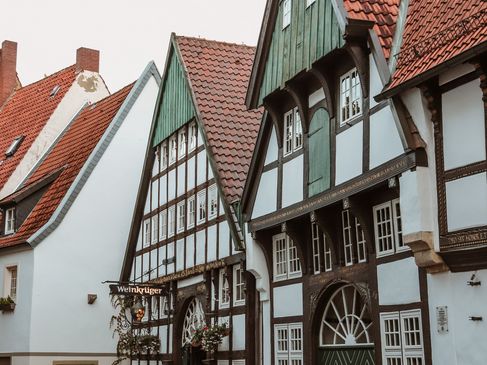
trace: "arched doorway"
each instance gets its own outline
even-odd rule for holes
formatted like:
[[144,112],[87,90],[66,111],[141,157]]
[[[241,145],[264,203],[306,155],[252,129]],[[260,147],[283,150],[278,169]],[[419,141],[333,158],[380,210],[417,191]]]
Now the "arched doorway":
[[374,345],[370,333],[372,322],[367,302],[355,285],[351,284],[347,284],[336,289],[332,294],[326,304],[321,321],[319,333],[319,350],[318,363],[321,365],[374,365]]
[[198,298],[194,298],[189,304],[186,311],[183,323],[182,336],[182,343],[183,365],[200,365],[205,357],[205,352],[198,347],[192,347],[192,340],[194,331],[205,324],[205,316],[202,303]]

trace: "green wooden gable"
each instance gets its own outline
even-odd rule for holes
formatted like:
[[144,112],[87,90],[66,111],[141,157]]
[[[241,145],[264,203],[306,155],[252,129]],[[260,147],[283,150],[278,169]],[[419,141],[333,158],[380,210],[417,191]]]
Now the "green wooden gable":
[[311,197],[330,188],[330,169],[331,163],[330,140],[330,120],[328,112],[323,108],[319,108],[314,114],[310,124],[308,145],[309,151],[309,156],[313,156],[309,161],[308,192],[308,196]]
[[292,0],[291,24],[282,30],[282,17],[283,7],[281,2],[275,23],[264,72],[260,87],[258,103],[261,105],[264,97],[276,90],[301,71],[310,68],[313,63],[333,50],[343,46],[344,41],[330,0],[316,0],[314,4],[306,8],[306,0]]
[[174,41],[172,45],[170,59],[163,79],[161,96],[159,100],[160,105],[158,111],[157,119],[153,141],[153,146],[156,146],[189,121],[195,117],[195,110],[188,84],[181,62],[176,51]]

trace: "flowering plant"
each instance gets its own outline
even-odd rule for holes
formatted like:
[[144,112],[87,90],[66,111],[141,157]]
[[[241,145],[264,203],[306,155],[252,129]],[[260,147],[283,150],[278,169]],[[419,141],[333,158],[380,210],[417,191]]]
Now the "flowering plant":
[[229,334],[229,328],[227,323],[223,323],[221,324],[217,324],[210,326],[205,325],[195,330],[192,340],[192,344],[201,344],[202,349],[207,352],[213,352],[217,350],[218,345],[222,343],[223,338]]

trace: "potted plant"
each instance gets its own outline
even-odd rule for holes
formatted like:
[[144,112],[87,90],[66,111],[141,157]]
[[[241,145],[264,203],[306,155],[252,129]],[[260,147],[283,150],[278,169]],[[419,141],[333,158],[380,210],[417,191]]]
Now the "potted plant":
[[221,324],[217,324],[210,326],[205,326],[202,328],[201,345],[202,349],[208,353],[214,353],[217,349],[219,344],[222,344],[223,338],[229,334],[229,328],[227,323],[223,323]]
[[191,346],[194,347],[200,347],[201,345],[202,340],[203,336],[203,332],[207,330],[208,327],[207,326],[203,326],[205,327],[198,328],[192,331],[193,335],[191,341]]
[[7,312],[12,311],[14,310],[16,305],[12,298],[9,296],[5,297],[7,298],[0,298],[0,310],[3,312]]

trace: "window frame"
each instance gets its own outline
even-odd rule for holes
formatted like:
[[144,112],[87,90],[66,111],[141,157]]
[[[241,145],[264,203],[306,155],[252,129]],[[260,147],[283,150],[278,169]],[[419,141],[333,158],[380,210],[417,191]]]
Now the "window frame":
[[[283,157],[287,156],[300,150],[303,148],[303,138],[304,138],[301,118],[297,107],[295,107],[285,113],[283,117],[284,128],[283,145]],[[297,137],[297,132],[299,132],[299,137]]]
[[4,232],[5,235],[15,233],[15,224],[16,219],[15,215],[16,211],[15,207],[12,207],[7,209],[3,212],[5,213]]
[[[192,122],[189,126],[188,131],[188,153],[194,151],[197,147],[197,139],[198,131],[197,127],[196,122]],[[194,141],[194,146],[193,144]]]
[[[196,200],[194,195],[193,195],[187,199],[187,228],[189,229],[194,227],[196,221],[195,217],[196,209]],[[191,209],[192,206],[192,211]]]
[[167,209],[165,209],[159,212],[159,240],[163,240],[166,239],[167,235],[167,227],[168,223],[167,218]]
[[176,220],[177,220],[176,224],[177,228],[176,229],[177,233],[181,233],[185,230],[186,222],[186,205],[184,200],[177,204]]
[[[302,273],[301,263],[297,254],[297,250],[296,246],[289,236],[285,233],[281,233],[272,237],[273,270],[273,282],[281,281],[301,277]],[[284,264],[285,272],[278,274],[277,272],[278,264],[277,260],[276,243],[281,241],[284,240],[284,261],[279,261],[279,264]],[[296,261],[299,267],[299,271],[291,270],[292,266]],[[293,258],[291,258],[291,252],[292,254]]]
[[178,143],[176,134],[173,134],[169,139],[169,144],[168,151],[169,155],[168,160],[168,166],[170,166],[176,162],[178,157],[177,146]]
[[171,237],[172,237],[175,235],[176,227],[176,207],[173,205],[168,208],[168,220],[168,238]]
[[[298,361],[300,365],[304,364],[303,339],[304,335],[303,330],[303,324],[299,322],[297,323],[274,324],[274,353],[275,363],[278,364],[280,360],[284,361],[288,364],[290,364],[294,361]],[[293,341],[298,341],[300,350],[293,350]],[[300,337],[293,338],[292,335],[296,330],[300,332]],[[279,337],[279,332],[285,333],[285,336]]]
[[186,154],[187,138],[186,127],[185,129],[184,127],[179,130],[178,135],[178,150],[177,155],[178,155],[177,159],[183,159]]
[[[233,266],[233,293],[233,306],[245,305],[245,282],[244,271],[239,263]],[[240,286],[240,292],[241,296],[238,295],[239,291]]]
[[[18,292],[18,265],[15,264],[5,265],[4,276],[4,297],[9,297],[15,302],[17,302]],[[15,293],[11,293],[14,289]]]
[[169,158],[168,153],[168,143],[169,142],[165,141],[161,144],[160,153],[160,157],[161,165],[160,169],[161,171],[165,170],[168,166],[168,162]]
[[143,221],[143,228],[142,245],[145,249],[145,247],[149,247],[151,244],[151,218],[148,218]]
[[313,4],[314,4],[316,0],[306,0],[306,8],[308,8]]
[[206,196],[206,190],[203,190],[197,193],[197,225],[202,224],[206,221],[207,217]]
[[212,184],[208,189],[208,197],[207,202],[208,206],[207,209],[207,213],[208,219],[210,219],[215,218],[218,214],[218,193],[216,184]]
[[291,24],[292,10],[292,0],[283,0],[282,3],[282,30],[286,29]]
[[[398,198],[373,206],[374,232],[374,237],[376,249],[376,255],[378,258],[410,250],[408,246],[403,244],[402,231],[398,232],[398,226],[402,225],[400,209],[400,202],[399,198]],[[391,232],[390,236],[392,241],[391,244],[391,248],[386,250],[380,251],[379,239],[378,235],[379,231],[377,213],[380,210],[385,208],[389,209],[390,214],[389,223]],[[399,207],[399,217],[396,211],[396,207]],[[382,224],[387,221],[381,221],[381,225]],[[402,245],[398,244],[402,241]],[[381,238],[386,237],[382,236]]]
[[[356,67],[355,67],[340,76],[339,81],[339,114],[339,126],[342,127],[348,125],[348,123],[357,118],[363,115],[363,97],[361,87],[361,81],[360,76]],[[353,115],[353,104],[355,101],[359,101],[359,112]],[[344,105],[344,97],[348,91],[350,99],[348,104]],[[348,78],[349,82],[348,83],[348,89],[343,90],[343,81]],[[345,105],[348,113],[348,117],[344,119],[344,109]],[[358,99],[354,99],[354,93],[357,89],[359,93]],[[354,79],[354,74],[359,83],[356,84],[351,83]]]
[[154,215],[153,215],[150,220],[151,230],[151,241],[150,239],[151,244],[156,244],[158,241],[159,236],[158,232],[159,224],[158,220],[159,216],[158,214]]
[[228,278],[227,271],[226,273],[226,268],[222,268],[219,272],[218,299],[218,308],[221,309],[225,309],[230,307],[231,300],[230,285]]

